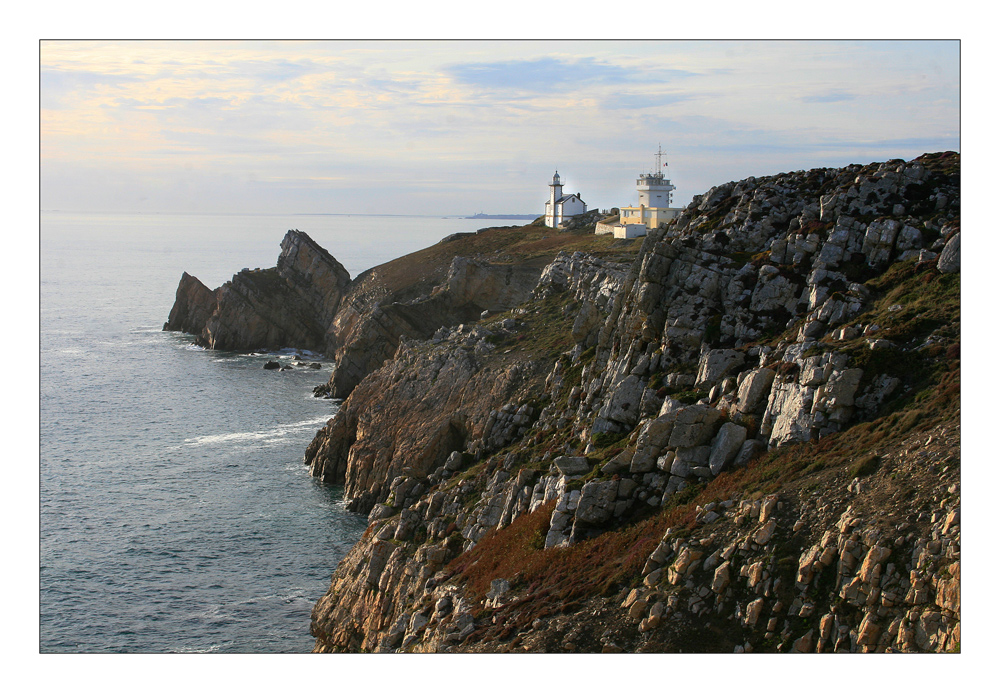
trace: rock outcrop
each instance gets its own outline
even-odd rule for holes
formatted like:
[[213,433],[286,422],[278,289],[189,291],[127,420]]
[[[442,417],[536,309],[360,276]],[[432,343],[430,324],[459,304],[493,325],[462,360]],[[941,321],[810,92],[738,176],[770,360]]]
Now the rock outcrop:
[[[379,357],[358,367],[349,397],[306,451],[311,474],[343,485],[350,507],[369,513],[369,530],[336,571],[329,591],[312,612],[317,651],[950,651],[960,643],[958,447],[959,232],[958,155],[947,153],[862,166],[796,172],[726,183],[695,199],[675,223],[647,235],[630,267],[579,253],[561,254],[513,292],[474,263],[455,261],[449,279],[423,297],[363,310],[337,330],[345,355],[356,344],[374,350],[379,330],[361,323],[389,323]],[[452,311],[463,303],[488,312],[473,325],[428,329],[419,314],[443,303]]]
[[379,278],[384,266],[369,270],[353,281],[339,262],[302,231],[290,230],[281,242],[281,252],[274,268],[241,271],[213,293],[195,278],[184,272],[165,330],[181,331],[196,335],[196,342],[206,348],[239,351],[270,350],[289,347],[323,352],[336,363],[328,384],[317,388],[317,395],[345,399],[362,379],[392,357],[402,340],[428,340],[438,328],[474,322],[484,314],[502,312],[526,300],[535,287],[542,269],[532,264],[496,263],[459,256],[450,257],[444,272],[386,283]]
[[163,330],[180,331],[196,335],[201,334],[216,307],[215,294],[196,278],[184,272],[179,283],[176,294],[175,302],[171,310],[167,321],[164,325]]
[[316,350],[323,349],[326,331],[350,283],[350,278],[344,267],[304,233],[291,229],[282,241],[277,266],[269,269],[243,270],[212,293],[200,281],[184,273],[179,286],[176,300],[164,329],[195,334],[197,343],[211,349],[241,351],[277,349],[288,347]]
[[455,256],[443,282],[432,289],[430,293],[408,301],[394,300],[391,294],[375,302],[362,291],[354,291],[331,323],[326,336],[326,351],[334,357],[336,365],[328,384],[318,389],[318,394],[345,399],[365,376],[374,371],[395,353],[401,339],[429,339],[439,327],[477,321],[484,311],[495,312],[507,310],[528,298],[537,281],[539,272],[535,268],[512,265],[499,265]]

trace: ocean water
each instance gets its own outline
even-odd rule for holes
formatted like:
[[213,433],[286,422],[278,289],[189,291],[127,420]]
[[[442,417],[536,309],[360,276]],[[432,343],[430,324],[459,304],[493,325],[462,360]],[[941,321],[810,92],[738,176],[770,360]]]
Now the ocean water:
[[[310,478],[302,461],[305,446],[336,410],[331,402],[311,397],[312,388],[328,379],[332,363],[314,354],[306,359],[323,362],[322,370],[265,371],[262,364],[276,355],[211,352],[194,346],[192,337],[162,331],[183,270],[215,289],[243,267],[273,267],[286,229],[304,230],[343,263],[353,276],[379,263],[432,244],[449,234],[504,223],[452,218],[297,215],[280,216],[90,214],[45,211],[41,217],[40,362],[40,652],[308,652],[314,643],[308,632],[311,606],[327,589],[332,570],[364,530],[365,518],[344,510],[340,488],[322,485]],[[290,363],[292,353],[277,354]]]

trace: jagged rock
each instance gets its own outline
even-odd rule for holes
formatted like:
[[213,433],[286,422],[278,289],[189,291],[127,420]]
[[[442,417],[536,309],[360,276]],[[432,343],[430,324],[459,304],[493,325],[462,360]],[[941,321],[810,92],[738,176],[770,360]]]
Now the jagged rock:
[[639,405],[644,388],[644,384],[637,375],[628,375],[614,389],[606,404],[600,411],[592,429],[593,433],[598,433],[614,431],[622,427],[630,427],[637,421],[640,413]]
[[182,277],[176,301],[165,329],[188,331],[197,335],[197,343],[212,349],[246,351],[294,346],[307,349],[322,349],[325,332],[350,282],[349,275],[342,265],[304,233],[290,229],[281,242],[281,251],[275,268],[264,270],[243,270],[214,292],[213,300],[209,300],[202,284],[185,273]]
[[[848,438],[833,438],[820,464],[799,466],[803,481],[764,498],[725,496],[752,492],[740,486],[758,471],[710,481],[727,463],[740,466],[767,446],[811,439],[845,427],[887,403],[901,383],[882,376],[853,370],[841,342],[862,338],[859,315],[881,297],[855,281],[900,258],[921,256],[957,222],[957,176],[940,174],[942,167],[902,161],[749,179],[697,200],[673,225],[652,231],[612,292],[586,287],[570,257],[545,270],[532,300],[572,298],[558,313],[575,346],[541,368],[505,371],[520,353],[475,352],[473,329],[434,329],[429,343],[403,339],[385,365],[364,377],[314,448],[341,479],[350,479],[348,495],[360,507],[386,496],[390,479],[401,475],[429,489],[391,495],[391,512],[373,511],[375,526],[343,563],[313,616],[318,650],[365,650],[394,645],[415,651],[517,648],[532,650],[619,646],[627,650],[688,647],[690,630],[710,618],[719,631],[696,639],[734,650],[846,651],[946,649],[958,641],[958,517],[956,494],[929,494],[913,483],[915,497],[893,493],[891,474],[930,473],[956,479],[959,463],[920,457],[931,449],[926,430],[905,444],[886,439],[901,451],[864,479],[840,483],[828,454]],[[499,539],[529,510],[543,511],[525,550],[546,551],[584,541],[580,553],[613,561],[602,533],[681,499],[670,495],[704,479],[717,502],[706,503],[658,538],[640,537],[648,552],[641,580],[620,614],[608,616],[598,590],[625,586],[605,583],[566,613],[550,612],[513,624],[566,583],[537,584],[537,572],[517,582],[518,614],[501,612],[470,620],[485,606],[480,595],[463,593],[466,567],[482,570],[498,557],[485,538],[492,529]],[[606,431],[621,449],[600,467],[601,476],[576,489],[580,475],[595,473],[588,463],[564,470],[564,459],[609,450],[595,435]],[[377,542],[399,543],[382,565],[375,589],[366,582]],[[781,456],[760,462],[764,483],[782,483],[769,469]],[[511,318],[531,323],[538,303],[527,303]],[[462,458],[468,470],[448,480],[448,460]],[[433,460],[413,466],[423,444],[434,448]],[[889,533],[893,554],[885,559],[879,539]],[[708,366],[713,356],[728,355],[734,363]],[[541,401],[538,412],[521,411],[525,401]],[[578,628],[600,621],[600,631],[581,634]],[[478,549],[484,553],[452,563],[455,556]],[[631,619],[627,629],[611,630],[616,620]],[[869,323],[866,338],[883,337]],[[449,595],[451,611],[437,609]]]
[[753,411],[766,399],[776,375],[775,371],[769,368],[758,368],[746,374],[739,387],[736,404],[737,410],[745,415]]
[[777,526],[776,522],[773,519],[766,522],[753,536],[754,542],[760,545],[764,545],[768,543],[772,537]]
[[642,427],[636,443],[636,451],[629,468],[631,474],[650,472],[655,466],[660,452],[669,439],[672,432],[676,416],[668,414],[649,421]]
[[832,413],[839,409],[854,406],[854,397],[863,374],[863,369],[854,368],[840,371],[834,371],[816,394],[815,401],[813,407],[814,411],[820,411]]
[[862,247],[862,251],[867,258],[869,265],[873,266],[880,266],[888,263],[892,253],[897,235],[902,227],[902,223],[894,219],[883,219],[872,222],[867,229]]
[[196,278],[184,272],[179,283],[174,304],[170,312],[168,320],[162,328],[166,331],[180,331],[191,334],[200,335],[216,307],[215,294]]
[[797,382],[785,383],[776,382],[773,386],[767,408],[762,421],[761,432],[769,431],[769,444],[775,446],[794,441],[809,441],[812,436],[813,420],[811,413],[816,387],[800,386]]

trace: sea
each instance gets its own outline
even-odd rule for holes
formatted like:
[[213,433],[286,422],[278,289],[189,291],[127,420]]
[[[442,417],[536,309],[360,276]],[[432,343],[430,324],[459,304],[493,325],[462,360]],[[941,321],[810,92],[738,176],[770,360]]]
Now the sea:
[[[334,568],[363,532],[367,518],[345,511],[341,487],[324,485],[309,476],[302,454],[314,435],[336,411],[336,403],[312,397],[312,388],[328,380],[333,363],[322,354],[217,352],[197,347],[192,336],[162,331],[184,270],[214,290],[243,268],[274,267],[287,229],[303,230],[338,259],[354,277],[366,269],[435,243],[446,236],[504,222],[448,217],[345,215],[206,215],[48,212],[40,216],[39,652],[46,653],[283,653],[310,651],[314,643],[309,631],[311,606],[326,592]],[[265,361],[273,359],[321,362],[321,369],[264,370]]]

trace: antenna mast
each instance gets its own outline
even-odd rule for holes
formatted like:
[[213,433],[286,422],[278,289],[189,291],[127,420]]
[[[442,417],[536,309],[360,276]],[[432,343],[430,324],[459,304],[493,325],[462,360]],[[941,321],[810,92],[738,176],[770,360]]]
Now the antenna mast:
[[668,165],[662,161],[662,157],[664,154],[662,151],[662,146],[658,144],[658,150],[656,155],[657,159],[657,168],[656,172],[662,174],[661,167]]

